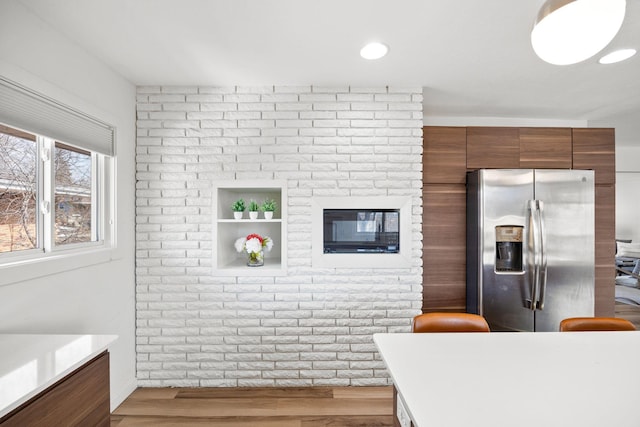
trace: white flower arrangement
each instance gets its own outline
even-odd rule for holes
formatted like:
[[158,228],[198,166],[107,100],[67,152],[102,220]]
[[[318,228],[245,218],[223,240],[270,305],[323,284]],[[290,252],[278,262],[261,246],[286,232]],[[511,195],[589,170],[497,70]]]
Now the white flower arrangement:
[[266,249],[266,251],[270,251],[273,246],[273,242],[271,238],[267,236],[263,237],[254,233],[237,239],[234,244],[237,252],[241,252],[246,251],[249,255],[254,254],[261,252]]

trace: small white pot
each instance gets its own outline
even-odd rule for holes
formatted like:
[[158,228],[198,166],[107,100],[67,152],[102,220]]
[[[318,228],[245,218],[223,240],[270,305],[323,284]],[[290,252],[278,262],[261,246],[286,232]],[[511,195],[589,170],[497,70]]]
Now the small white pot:
[[234,219],[238,220],[242,219],[243,215],[243,212],[234,211],[233,213],[234,215]]
[[249,214],[250,219],[252,220],[256,220],[258,217],[258,211],[250,211]]
[[264,214],[264,218],[267,220],[271,220],[273,217],[273,211],[265,211]]

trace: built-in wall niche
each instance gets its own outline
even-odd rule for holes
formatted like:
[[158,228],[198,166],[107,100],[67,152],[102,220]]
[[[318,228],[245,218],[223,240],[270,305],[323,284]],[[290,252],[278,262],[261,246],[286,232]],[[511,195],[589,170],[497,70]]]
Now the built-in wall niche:
[[[355,268],[410,268],[412,264],[411,259],[411,197],[317,197],[312,199],[312,267]],[[337,233],[344,233],[341,238],[325,239],[325,236]],[[327,245],[328,240],[341,240],[345,245]],[[347,248],[351,242],[356,243],[356,248]],[[344,212],[344,222],[338,217]],[[358,247],[358,235],[362,235]]]
[[[215,183],[213,191],[213,274],[224,276],[273,276],[286,274],[286,210],[287,206],[286,187],[286,182],[282,181],[228,181]],[[245,237],[252,233],[270,237],[274,243],[272,250],[264,253],[264,265],[259,267],[250,267],[246,265],[248,255],[244,252],[238,253],[235,248],[234,243],[239,237]],[[265,219],[261,211],[257,219],[253,220],[249,218],[248,211],[249,202],[254,199],[260,206],[265,199],[274,200],[277,206],[272,219]],[[234,219],[232,204],[241,197],[244,201],[247,208],[242,219]]]

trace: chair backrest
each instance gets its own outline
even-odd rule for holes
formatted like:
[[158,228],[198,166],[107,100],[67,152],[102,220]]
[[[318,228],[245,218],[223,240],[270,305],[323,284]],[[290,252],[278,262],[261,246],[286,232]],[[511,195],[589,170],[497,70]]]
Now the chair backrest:
[[450,332],[490,332],[489,326],[484,318],[480,315],[465,313],[424,313],[413,318],[412,327],[412,332],[417,333]]
[[630,321],[621,318],[601,317],[577,317],[561,320],[559,328],[560,332],[589,331],[635,331],[636,329],[634,325]]

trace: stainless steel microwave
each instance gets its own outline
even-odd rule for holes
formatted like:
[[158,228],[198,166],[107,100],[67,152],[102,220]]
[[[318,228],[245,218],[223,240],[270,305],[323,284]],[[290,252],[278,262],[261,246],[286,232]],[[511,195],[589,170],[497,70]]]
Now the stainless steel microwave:
[[395,254],[399,253],[400,240],[400,209],[323,209],[323,253],[386,253]]

